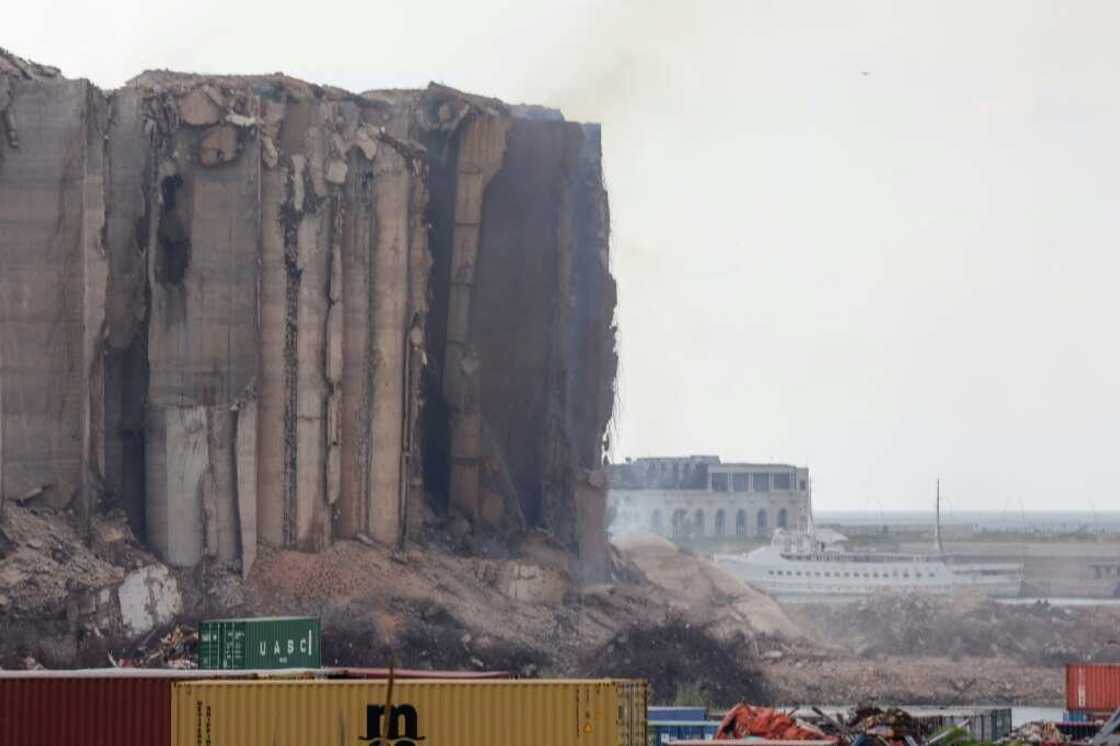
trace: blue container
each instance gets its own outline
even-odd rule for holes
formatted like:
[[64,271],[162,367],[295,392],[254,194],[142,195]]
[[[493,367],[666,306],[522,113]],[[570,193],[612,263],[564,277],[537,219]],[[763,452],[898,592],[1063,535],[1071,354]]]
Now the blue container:
[[1089,721],[1088,713],[1076,711],[1066,711],[1064,721],[1071,723],[1083,723]]
[[650,745],[655,746],[679,740],[713,740],[721,722],[717,721],[699,720],[692,721],[680,720],[648,720],[647,724]]
[[647,720],[652,721],[703,721],[707,719],[706,707],[676,707],[652,706],[647,708]]

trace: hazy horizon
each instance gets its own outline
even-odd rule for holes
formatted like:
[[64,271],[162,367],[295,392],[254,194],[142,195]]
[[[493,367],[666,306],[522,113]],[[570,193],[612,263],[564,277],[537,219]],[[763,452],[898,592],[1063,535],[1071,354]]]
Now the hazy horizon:
[[470,3],[325,3],[296,17],[272,4],[210,0],[94,3],[63,1],[9,8],[0,46],[110,89],[150,67],[228,74],[278,71],[351,90],[424,85],[430,80],[504,99],[560,108],[569,119],[601,122],[612,217],[612,266],[618,280],[621,365],[612,457],[717,453],[726,460],[789,462],[810,467],[819,510],[869,508],[886,501],[903,509],[929,505],[937,475],[954,502],[988,510],[1116,506],[1120,467],[1111,450],[1120,413],[1120,355],[1106,345],[1120,304],[1114,286],[1120,263],[1110,242],[1120,231],[1119,99],[1114,92],[1120,52],[1112,39],[1120,7],[1110,3],[707,2],[688,7],[666,2]]

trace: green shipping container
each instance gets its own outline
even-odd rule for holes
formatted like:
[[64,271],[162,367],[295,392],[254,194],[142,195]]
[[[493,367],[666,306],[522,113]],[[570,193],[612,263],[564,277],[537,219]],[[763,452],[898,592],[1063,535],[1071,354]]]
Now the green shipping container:
[[199,628],[199,669],[249,669],[318,668],[321,664],[320,637],[320,623],[317,618],[278,617],[203,621]]

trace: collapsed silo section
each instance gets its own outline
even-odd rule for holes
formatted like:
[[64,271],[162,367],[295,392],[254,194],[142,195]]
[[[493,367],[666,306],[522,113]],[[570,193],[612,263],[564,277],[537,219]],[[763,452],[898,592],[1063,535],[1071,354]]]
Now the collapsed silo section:
[[150,203],[154,205],[147,264],[149,308],[147,322],[148,391],[146,405],[146,520],[149,543],[170,564],[189,567],[198,563],[205,553],[221,561],[234,561],[240,554],[235,468],[235,403],[253,384],[257,371],[258,335],[257,312],[260,143],[252,126],[257,100],[247,92],[205,85],[154,90],[148,95],[169,107],[178,102],[177,117],[153,122],[154,181]]
[[[574,570],[581,576],[604,576],[607,560],[604,518],[605,492],[601,473],[604,433],[611,414],[615,361],[613,316],[614,288],[608,265],[609,224],[597,128],[566,122],[556,113],[484,102],[464,114],[449,149],[455,165],[445,169],[454,218],[433,227],[433,277],[446,278],[446,286],[436,286],[432,304],[446,319],[433,336],[444,342],[439,390],[446,413],[446,438],[443,443],[429,432],[425,455],[432,470],[446,469],[447,479],[429,473],[430,485],[446,484],[449,507],[483,530],[513,533],[526,529],[544,529],[580,558]],[[440,96],[443,90],[433,86],[428,96]]]
[[103,471],[103,347],[108,264],[103,240],[105,155],[103,137],[109,123],[105,96],[87,81],[63,79],[58,70],[21,59],[0,49],[0,234],[0,412],[0,499],[40,499],[54,507],[70,506],[88,520]]

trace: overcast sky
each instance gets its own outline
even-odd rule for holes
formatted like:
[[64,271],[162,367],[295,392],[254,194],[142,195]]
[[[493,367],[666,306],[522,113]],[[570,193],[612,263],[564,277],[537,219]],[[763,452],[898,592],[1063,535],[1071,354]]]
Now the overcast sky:
[[231,2],[220,0],[90,3],[42,1],[5,7],[0,45],[109,88],[148,68],[239,73],[281,72],[354,90],[421,85],[432,79],[470,91],[561,108],[570,119],[601,121],[613,221],[612,262],[619,283],[622,368],[613,457],[715,453],[727,459],[792,462],[812,469],[816,505],[825,509],[929,508],[938,474],[956,509],[1120,509],[1120,354],[1117,343],[1120,200],[1120,4],[1105,2],[627,2]]

